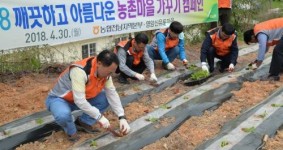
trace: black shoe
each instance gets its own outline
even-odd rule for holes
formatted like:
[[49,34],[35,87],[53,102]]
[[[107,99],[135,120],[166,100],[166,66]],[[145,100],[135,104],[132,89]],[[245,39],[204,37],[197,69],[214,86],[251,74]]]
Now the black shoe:
[[222,62],[223,61],[217,61],[216,63],[216,67],[221,68]]
[[131,84],[129,82],[126,78],[121,75],[118,77],[118,79],[119,83],[126,84]]
[[281,78],[277,75],[270,75],[263,77],[259,80],[262,81],[279,81],[280,79]]
[[80,135],[79,137],[78,133],[76,133],[72,135],[68,135],[68,140],[71,142],[76,142],[80,139]]
[[220,66],[219,71],[221,73],[222,73],[226,70],[224,69],[222,69]]
[[77,118],[75,122],[75,124],[77,128],[77,130],[86,132],[87,133],[94,134],[100,132],[100,130],[96,129],[95,129],[91,126],[85,123],[81,122],[79,118]]

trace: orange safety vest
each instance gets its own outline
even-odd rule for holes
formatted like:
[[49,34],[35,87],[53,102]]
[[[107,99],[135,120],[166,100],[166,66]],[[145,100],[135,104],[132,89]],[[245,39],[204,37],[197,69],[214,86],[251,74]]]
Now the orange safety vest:
[[[100,78],[96,77],[97,65],[97,61],[96,57],[90,57],[74,63],[61,74],[58,81],[56,82],[60,82],[61,80],[59,79],[63,77],[67,77],[69,76],[64,76],[64,74],[69,73],[71,68],[75,66],[82,66],[88,76],[88,80],[85,86],[85,96],[87,100],[88,100],[95,97],[102,91],[105,86],[105,84],[108,79],[107,77],[105,78]],[[62,97],[62,98],[70,102],[74,102],[72,89],[71,91],[71,88],[68,93]],[[64,83],[61,83],[61,85],[64,85]],[[71,83],[71,80],[70,81]]]
[[218,8],[232,8],[232,0],[218,0]]
[[[165,49],[166,51],[172,48],[173,48],[179,44],[179,38],[174,39],[168,38],[170,37],[166,35],[170,34],[168,33],[168,29],[159,29],[161,30],[157,30],[155,33],[156,36],[158,33],[163,33],[166,38],[165,47]],[[156,46],[155,50],[158,50],[158,47]]]
[[259,33],[263,33],[267,35],[268,36],[268,40],[267,44],[268,46],[272,46],[278,44],[279,42],[279,41],[283,35],[283,18],[275,18],[277,19],[273,19],[263,22],[259,23],[254,26],[254,33],[256,37]]
[[215,27],[217,28],[212,29],[208,31],[207,31],[210,36],[210,37],[212,41],[212,46],[215,47],[216,51],[216,54],[220,56],[224,56],[228,54],[229,52],[230,54],[230,48],[233,42],[233,40],[237,37],[235,36],[237,35],[233,34],[227,39],[223,41],[219,36],[218,34],[219,34],[220,27]]
[[144,51],[135,52],[133,49],[132,45],[134,44],[134,39],[130,40],[127,40],[119,42],[115,48],[114,52],[115,50],[117,53],[117,51],[120,47],[124,49],[128,54],[133,56],[134,58],[133,63],[134,65],[138,65],[141,61],[142,56],[143,58],[144,52]]

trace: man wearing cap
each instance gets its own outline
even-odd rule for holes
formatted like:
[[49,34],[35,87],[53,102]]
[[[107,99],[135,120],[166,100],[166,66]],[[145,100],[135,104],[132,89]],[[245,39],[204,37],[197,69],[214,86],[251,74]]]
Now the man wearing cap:
[[[201,49],[201,53],[200,57],[202,66],[202,70],[209,71],[211,74],[214,70],[214,59],[215,57],[221,60],[220,65],[220,69],[218,70],[222,73],[226,69],[230,72],[234,71],[235,66],[237,62],[238,54],[237,35],[234,28],[231,24],[227,23],[222,26],[217,27],[210,30],[206,32],[206,37],[202,45]],[[208,67],[207,65],[208,62]]]

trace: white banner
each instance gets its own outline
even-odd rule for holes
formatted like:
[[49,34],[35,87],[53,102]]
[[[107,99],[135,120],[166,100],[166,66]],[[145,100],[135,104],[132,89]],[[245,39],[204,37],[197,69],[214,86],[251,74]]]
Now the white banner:
[[69,0],[65,1],[53,0],[42,1],[38,0],[1,0],[0,5],[0,50],[36,45],[46,44],[53,45],[82,40],[99,37],[118,34],[156,29],[168,26],[174,20],[179,21],[185,25],[218,20],[216,14],[211,14],[212,6],[217,5],[217,0],[82,0]]

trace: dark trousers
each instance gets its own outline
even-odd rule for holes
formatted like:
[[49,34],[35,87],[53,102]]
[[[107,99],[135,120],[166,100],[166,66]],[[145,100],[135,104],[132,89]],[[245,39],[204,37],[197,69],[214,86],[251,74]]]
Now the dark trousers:
[[[140,63],[137,65],[135,65],[133,64],[134,58],[132,55],[127,54],[126,65],[127,66],[132,70],[141,74],[142,74],[146,67],[146,66],[143,60],[141,59]],[[119,73],[120,71],[120,75],[124,77],[125,78],[129,78],[136,79],[135,77],[131,77],[127,75],[123,72],[119,70],[119,66],[116,71],[116,73]]]
[[[226,23],[229,23],[230,17],[232,12],[230,8],[220,8],[218,9],[219,11],[219,19],[221,26]],[[217,23],[219,22],[211,22],[211,27],[210,27],[211,29],[217,27]]]
[[282,68],[283,70],[283,36],[279,41],[279,43],[274,47],[271,63],[269,73],[272,75],[279,75],[280,72],[283,71]]
[[209,67],[209,71],[212,72],[214,71],[214,58],[217,58],[221,60],[220,69],[223,70],[226,68],[228,68],[231,62],[231,55],[230,53],[224,56],[220,56],[216,54],[216,49],[214,47],[210,47],[207,54],[207,60]]

